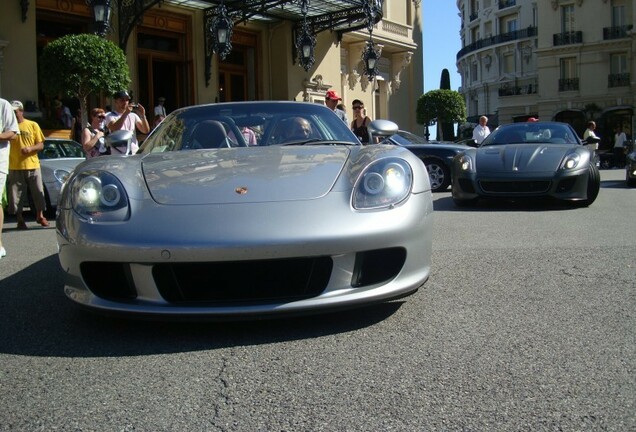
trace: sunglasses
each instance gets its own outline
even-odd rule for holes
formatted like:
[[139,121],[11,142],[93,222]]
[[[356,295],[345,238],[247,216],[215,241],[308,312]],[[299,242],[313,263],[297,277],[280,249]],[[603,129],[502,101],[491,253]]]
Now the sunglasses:
[[365,107],[361,106],[353,106],[354,111],[355,110],[362,109]]

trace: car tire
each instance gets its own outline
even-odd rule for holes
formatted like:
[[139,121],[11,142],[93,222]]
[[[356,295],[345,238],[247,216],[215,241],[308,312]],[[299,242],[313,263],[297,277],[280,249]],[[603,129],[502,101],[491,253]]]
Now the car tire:
[[443,163],[438,160],[434,159],[426,159],[423,161],[428,171],[431,187],[432,192],[441,192],[447,190],[449,185],[451,181],[449,168],[444,165]]
[[627,173],[627,169],[626,171],[626,181],[627,187],[634,188],[632,187],[636,187],[636,179],[632,178],[631,179]]
[[599,193],[600,189],[600,173],[598,168],[594,164],[590,164],[588,170],[588,174],[587,195],[585,200],[577,201],[574,203],[576,207],[587,207],[593,203],[596,199]]

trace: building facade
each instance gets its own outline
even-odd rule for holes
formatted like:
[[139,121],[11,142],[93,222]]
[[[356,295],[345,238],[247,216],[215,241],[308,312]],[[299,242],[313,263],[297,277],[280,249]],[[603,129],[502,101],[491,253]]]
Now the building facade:
[[602,140],[601,147],[611,147],[614,127],[620,125],[631,136],[634,129],[634,110],[636,87],[636,33],[632,27],[636,18],[635,0],[457,0],[457,6],[460,12],[462,49],[457,53],[457,65],[462,81],[460,92],[464,95],[470,122],[484,114],[494,119],[497,124],[526,120],[530,117],[569,122],[582,135],[588,120],[596,120]]
[[[340,18],[339,28],[324,22],[315,34],[314,64],[308,71],[299,66],[295,43],[299,15],[292,13],[302,1],[268,2],[290,17],[278,19],[254,9],[267,2],[224,0],[112,0],[111,30],[104,36],[124,49],[130,70],[133,98],[149,110],[159,97],[163,97],[168,111],[188,105],[241,100],[293,100],[322,103],[327,89],[334,89],[342,96],[350,118],[352,100],[357,99],[364,101],[368,116],[395,120],[402,128],[421,132],[423,128],[416,124],[416,101],[423,91],[421,2],[408,0],[349,0],[337,3],[321,0],[306,2],[319,17]],[[86,0],[7,0],[0,15],[0,97],[29,101],[29,117],[50,117],[51,95],[44,95],[38,85],[38,55],[47,43],[66,34],[91,33],[94,29],[94,15]],[[360,21],[347,23],[336,8],[356,7],[366,3],[381,7],[381,19],[373,25],[372,33],[375,46],[380,52],[377,77],[370,81],[366,76],[362,55],[370,34]],[[241,10],[232,16],[235,22],[231,36],[232,50],[223,60],[210,50],[210,21],[221,3],[229,8],[233,5]],[[92,96],[89,107],[110,105],[110,95],[103,94]],[[72,106],[75,101],[65,100],[66,105]]]

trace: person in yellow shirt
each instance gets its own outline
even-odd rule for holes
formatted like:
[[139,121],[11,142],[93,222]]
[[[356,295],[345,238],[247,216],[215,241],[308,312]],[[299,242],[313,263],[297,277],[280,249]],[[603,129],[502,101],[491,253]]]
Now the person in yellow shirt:
[[19,101],[13,101],[11,104],[15,112],[20,132],[11,142],[9,158],[8,193],[9,213],[16,215],[18,229],[28,229],[23,216],[23,204],[27,199],[27,188],[30,192],[36,208],[36,222],[47,228],[50,224],[44,216],[45,200],[38,152],[43,149],[44,136],[38,124],[25,118],[23,104]]

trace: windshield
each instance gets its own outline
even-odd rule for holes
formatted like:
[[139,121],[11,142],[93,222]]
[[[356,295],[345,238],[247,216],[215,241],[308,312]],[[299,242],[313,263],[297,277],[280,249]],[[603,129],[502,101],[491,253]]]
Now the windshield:
[[515,123],[501,126],[484,139],[481,146],[503,145],[510,144],[522,144],[526,143],[531,144],[581,144],[574,130],[567,124],[561,123],[540,123]]
[[142,147],[141,153],[236,147],[252,147],[279,145],[295,145],[336,144],[361,145],[345,123],[336,116],[333,111],[323,105],[300,102],[238,102],[213,104],[186,108],[171,113],[151,134]]
[[43,144],[43,149],[38,154],[39,159],[75,158],[84,158],[85,154],[81,145],[75,141],[59,139],[53,140],[46,138]]

